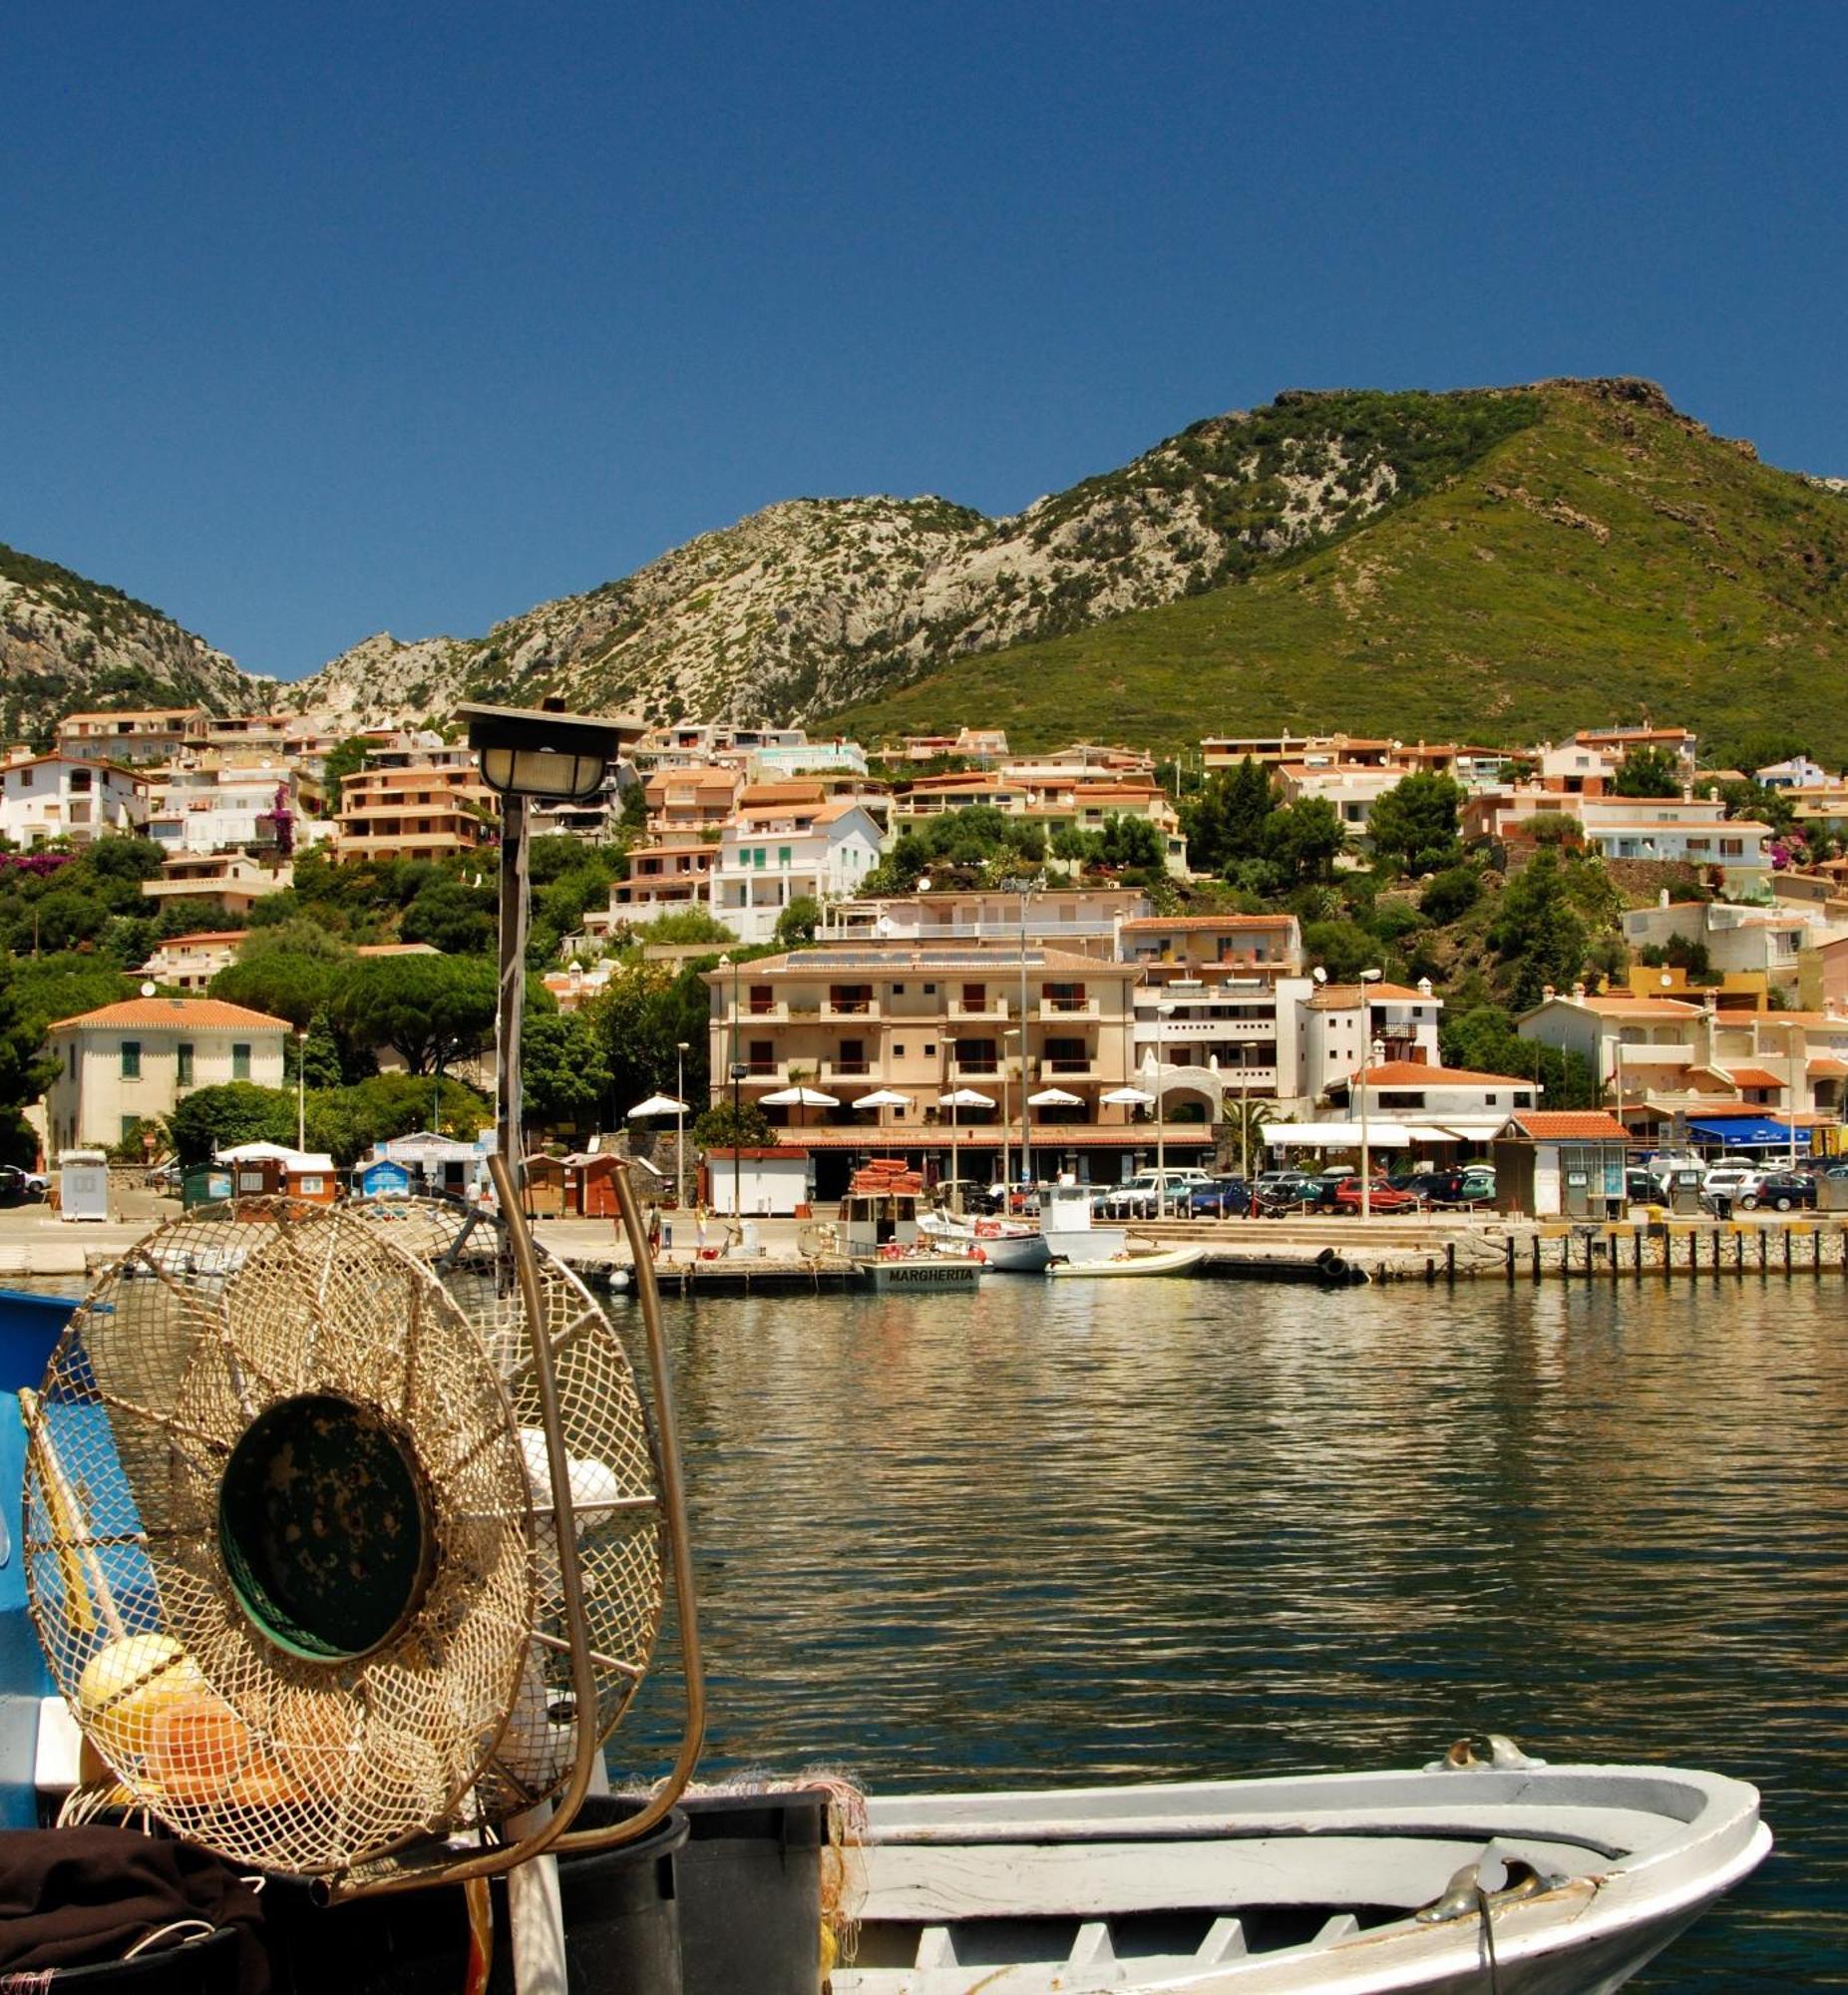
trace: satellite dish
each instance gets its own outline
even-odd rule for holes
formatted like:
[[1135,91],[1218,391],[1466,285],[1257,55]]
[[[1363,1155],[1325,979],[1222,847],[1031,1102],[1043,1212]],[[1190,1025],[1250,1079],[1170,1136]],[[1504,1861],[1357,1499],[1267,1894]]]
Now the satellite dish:
[[1317,985],[1324,985],[1327,980],[1327,972],[1320,966],[1316,966],[1311,972],[1312,981]]
[[145,980],[140,987],[140,995],[146,998],[153,998],[158,993],[158,985],[151,980]]

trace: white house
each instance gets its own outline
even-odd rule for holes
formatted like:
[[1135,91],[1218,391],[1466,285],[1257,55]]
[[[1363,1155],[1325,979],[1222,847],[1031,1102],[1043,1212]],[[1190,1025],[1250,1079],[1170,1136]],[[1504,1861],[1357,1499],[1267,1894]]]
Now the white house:
[[847,799],[823,803],[779,804],[742,809],[725,829],[711,876],[711,913],[749,945],[773,940],[778,917],[793,901],[806,897],[822,902],[856,893],[881,857],[880,829],[864,807]]
[[1499,1074],[1410,1060],[1390,1060],[1368,1067],[1364,1073],[1329,1085],[1328,1098],[1357,1116],[1359,1090],[1364,1089],[1369,1116],[1377,1115],[1435,1135],[1454,1135],[1460,1140],[1486,1142],[1497,1133],[1513,1111],[1537,1107],[1538,1084],[1534,1077]]
[[27,848],[63,838],[82,844],[105,834],[132,832],[144,817],[142,781],[126,768],[62,753],[25,758],[6,765],[0,773],[0,832],[16,847]]
[[1435,997],[1427,980],[1414,989],[1376,981],[1348,985],[1316,984],[1308,979],[1286,979],[1278,985],[1280,1014],[1288,999],[1295,1008],[1294,1087],[1280,1084],[1279,1092],[1311,1103],[1325,1098],[1330,1086],[1349,1080],[1360,1067],[1386,1061],[1414,1061],[1436,1067],[1440,1061],[1438,1037],[1443,1001]]
[[170,853],[206,854],[247,847],[274,851],[278,844],[278,809],[288,818],[292,843],[297,845],[327,836],[332,828],[326,819],[309,819],[299,803],[296,773],[283,762],[235,765],[208,763],[176,767],[147,778],[150,802],[146,833]]
[[44,1099],[48,1152],[80,1147],[111,1148],[136,1124],[169,1116],[182,1098],[194,1089],[241,1079],[275,1089],[283,1084],[284,1047],[292,1029],[287,1020],[214,998],[137,998],[54,1022],[47,1030],[48,1048],[60,1064]]

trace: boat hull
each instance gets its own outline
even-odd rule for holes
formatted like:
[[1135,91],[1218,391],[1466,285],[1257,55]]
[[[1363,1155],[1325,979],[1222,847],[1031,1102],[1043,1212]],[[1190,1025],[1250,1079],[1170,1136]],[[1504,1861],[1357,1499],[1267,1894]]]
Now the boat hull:
[[1055,1277],[1103,1279],[1114,1278],[1141,1278],[1188,1273],[1204,1258],[1205,1248],[1198,1246],[1183,1246],[1147,1254],[1132,1254],[1122,1258],[1054,1263],[1048,1272]]
[[983,1264],[970,1257],[945,1254],[927,1254],[889,1259],[862,1260],[855,1263],[861,1275],[876,1291],[942,1292],[973,1292],[977,1288]]
[[[922,1796],[871,1803],[859,1957],[834,1975],[835,1995],[1375,1995],[1384,1990],[1475,1995],[1489,1987],[1489,1937],[1501,1995],[1584,1995],[1621,1987],[1769,1850],[1755,1790],[1724,1778],[1666,1768],[1535,1768],[1341,1776],[1015,1795]],[[1416,1915],[1489,1854],[1542,1872],[1538,1889],[1490,1901],[1488,1932],[1473,1891],[1462,1894],[1459,1915],[1430,1921]]]

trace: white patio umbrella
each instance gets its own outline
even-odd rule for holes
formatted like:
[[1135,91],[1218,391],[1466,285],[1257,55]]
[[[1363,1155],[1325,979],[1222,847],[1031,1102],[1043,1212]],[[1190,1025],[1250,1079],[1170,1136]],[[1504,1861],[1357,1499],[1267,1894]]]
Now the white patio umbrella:
[[1099,1100],[1109,1104],[1147,1107],[1154,1105],[1156,1097],[1153,1093],[1136,1087],[1124,1086],[1103,1092]]
[[661,1092],[648,1097],[626,1111],[626,1119],[633,1119],[686,1112],[688,1104]]
[[851,1104],[854,1109],[874,1109],[888,1107],[906,1107],[911,1105],[911,1097],[899,1091],[882,1087],[860,1097]]
[[767,1106],[832,1107],[840,1105],[838,1098],[822,1091],[798,1084],[771,1092],[761,1097],[761,1104]]
[[1029,1106],[1039,1108],[1059,1106],[1083,1106],[1082,1097],[1054,1085],[1036,1091],[1027,1097]]
[[994,1108],[994,1099],[974,1089],[959,1087],[940,1094],[937,1098],[938,1105],[953,1108]]

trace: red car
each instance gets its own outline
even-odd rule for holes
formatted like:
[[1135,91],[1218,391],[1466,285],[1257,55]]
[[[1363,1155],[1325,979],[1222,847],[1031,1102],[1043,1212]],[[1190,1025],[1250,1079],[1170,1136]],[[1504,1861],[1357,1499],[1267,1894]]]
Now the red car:
[[[1417,1210],[1419,1202],[1414,1194],[1392,1186],[1382,1179],[1372,1181],[1367,1206],[1369,1213],[1398,1213]],[[1345,1213],[1359,1213],[1362,1208],[1362,1186],[1357,1176],[1341,1179],[1336,1187],[1333,1199],[1334,1210]]]

